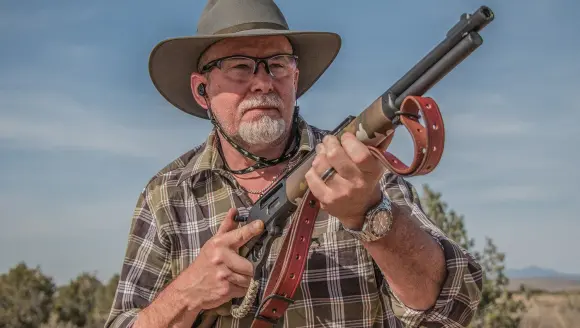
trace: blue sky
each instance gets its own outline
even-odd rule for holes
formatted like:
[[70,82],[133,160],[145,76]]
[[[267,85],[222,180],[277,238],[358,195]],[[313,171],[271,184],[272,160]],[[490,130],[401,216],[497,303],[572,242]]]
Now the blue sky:
[[[370,103],[441,40],[460,15],[486,3],[497,13],[496,21],[483,31],[484,45],[428,93],[438,101],[444,116],[447,136],[445,154],[437,170],[429,176],[410,179],[419,189],[424,182],[443,194],[444,200],[465,217],[469,233],[481,246],[486,235],[492,237],[501,251],[506,252],[508,267],[538,265],[580,274],[578,223],[580,174],[575,163],[580,161],[577,145],[580,139],[576,124],[580,120],[578,94],[580,83],[578,3],[572,0],[485,1],[461,0],[431,1],[361,1],[356,7],[352,1],[320,0],[279,1],[279,5],[294,29],[336,31],[343,37],[343,48],[333,66],[299,102],[304,118],[321,128],[332,129],[348,114],[355,114]],[[148,178],[171,160],[203,141],[210,128],[208,122],[189,117],[172,107],[159,96],[148,78],[147,62],[150,49],[163,38],[193,34],[205,1],[50,1],[1,1],[0,11],[0,225],[0,273],[22,260],[40,267],[62,283],[84,270],[95,271],[104,279],[120,269],[133,207]],[[397,131],[391,151],[410,161],[411,139],[403,129]]]

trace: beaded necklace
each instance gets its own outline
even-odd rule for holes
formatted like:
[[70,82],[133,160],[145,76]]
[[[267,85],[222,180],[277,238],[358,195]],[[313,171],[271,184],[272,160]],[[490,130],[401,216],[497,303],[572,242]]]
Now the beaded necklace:
[[288,162],[279,174],[278,174],[273,177],[271,182],[265,187],[260,190],[251,190],[239,185],[241,189],[242,189],[246,192],[252,194],[256,194],[260,196],[261,196],[276,182],[278,178],[284,174],[288,169],[290,165],[290,161],[288,161]]

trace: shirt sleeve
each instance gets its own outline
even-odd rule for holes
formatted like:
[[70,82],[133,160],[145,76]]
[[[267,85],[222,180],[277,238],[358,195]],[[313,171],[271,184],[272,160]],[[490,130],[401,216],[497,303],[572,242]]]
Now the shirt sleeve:
[[483,280],[482,268],[473,255],[461,247],[457,243],[446,236],[427,216],[422,209],[417,191],[409,182],[398,176],[386,174],[381,181],[381,187],[390,200],[398,206],[405,206],[410,209],[409,213],[417,219],[422,229],[430,234],[443,250],[446,265],[447,275],[435,304],[432,308],[424,311],[419,311],[408,307],[398,299],[389,287],[386,279],[382,279],[381,290],[383,297],[387,297],[391,300],[395,314],[409,327],[429,326],[448,327],[466,327],[472,319],[480,302]]
[[152,213],[147,197],[147,188],[139,197],[131,223],[126,250],[118,284],[112,306],[105,328],[122,328],[131,327],[136,319],[139,312],[150,304],[163,287],[171,280],[170,245],[166,236],[160,228],[157,221]]

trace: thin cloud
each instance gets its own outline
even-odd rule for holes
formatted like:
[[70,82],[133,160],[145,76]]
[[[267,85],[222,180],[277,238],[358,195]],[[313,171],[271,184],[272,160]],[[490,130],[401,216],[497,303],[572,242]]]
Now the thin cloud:
[[[65,206],[54,207],[48,206],[38,206],[31,208],[29,199],[20,193],[12,196],[1,192],[0,207],[2,216],[10,217],[13,222],[10,230],[5,230],[0,233],[1,239],[10,239],[14,238],[31,240],[48,235],[58,238],[65,238],[72,233],[79,234],[94,233],[98,231],[106,231],[118,229],[119,227],[128,228],[134,205],[136,201],[138,191],[133,194],[123,194],[93,199],[91,202],[71,202]],[[22,208],[30,208],[23,216]]]
[[0,28],[14,31],[15,29],[22,33],[28,31],[33,32],[42,29],[54,28],[57,26],[63,26],[69,24],[81,24],[94,17],[98,13],[97,8],[89,3],[84,3],[80,5],[74,3],[70,4],[60,4],[52,3],[44,8],[40,8],[48,3],[42,3],[36,4],[35,8],[27,8],[27,3],[20,3],[12,8],[11,4],[5,3],[6,7],[0,10]]
[[502,203],[525,202],[535,202],[552,201],[554,197],[554,194],[544,188],[533,185],[500,185],[489,188],[485,188],[478,191],[475,196],[479,201],[489,203]]
[[450,117],[448,124],[454,132],[459,133],[463,136],[482,137],[504,137],[523,136],[531,134],[534,130],[535,125],[531,122],[527,122],[515,117],[509,118],[503,117],[499,120],[495,117],[478,112],[470,112],[472,113],[461,114]]
[[444,122],[447,129],[461,137],[513,137],[524,136],[532,134],[537,127],[536,122],[532,121],[527,117],[522,117],[517,105],[517,101],[506,94],[490,93],[481,91],[476,95],[465,92],[441,97],[442,99],[438,102],[444,117]]
[[190,130],[142,127],[119,123],[114,117],[108,117],[105,113],[110,112],[96,106],[78,101],[61,94],[32,92],[34,93],[3,93],[0,97],[0,139],[3,147],[45,150],[66,150],[99,151],[124,156],[166,159],[191,146],[183,137],[191,134]]

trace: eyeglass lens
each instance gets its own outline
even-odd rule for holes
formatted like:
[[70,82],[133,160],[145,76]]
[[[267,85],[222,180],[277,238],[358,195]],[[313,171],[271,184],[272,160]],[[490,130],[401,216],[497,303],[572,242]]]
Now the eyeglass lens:
[[[256,70],[257,62],[253,59],[245,57],[233,57],[221,60],[221,70],[233,79],[243,80],[248,79],[253,75]],[[294,56],[281,55],[269,58],[266,61],[271,75],[277,78],[282,78],[290,74],[296,66],[296,62]]]

